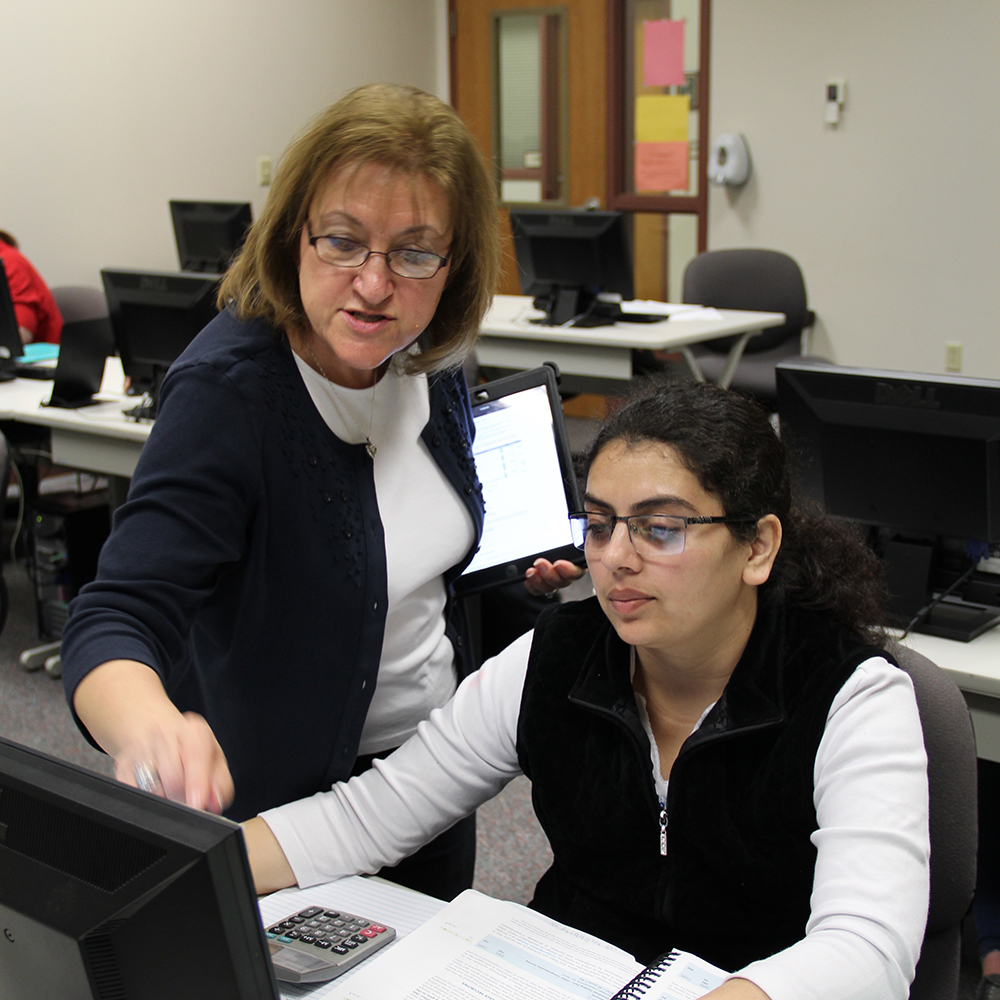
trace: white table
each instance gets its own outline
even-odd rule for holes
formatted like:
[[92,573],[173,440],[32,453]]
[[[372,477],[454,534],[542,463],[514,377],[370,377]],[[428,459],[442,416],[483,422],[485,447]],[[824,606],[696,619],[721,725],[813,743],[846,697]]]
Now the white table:
[[545,315],[533,308],[531,296],[497,295],[482,323],[476,353],[479,365],[528,370],[553,360],[565,374],[603,379],[629,380],[633,377],[632,350],[663,350],[681,352],[696,378],[703,381],[704,376],[689,346],[729,335],[738,335],[729,355],[720,384],[728,387],[749,338],[765,329],[782,325],[786,317],[779,313],[694,308],[687,306],[637,302],[625,306],[639,312],[665,312],[664,322],[650,324],[619,322],[609,326],[586,328],[544,326],[530,321]]
[[41,405],[51,397],[52,381],[20,379],[0,384],[0,419],[50,428],[52,462],[72,468],[125,478],[132,476],[138,456],[151,430],[152,422],[138,422],[125,417],[122,411],[138,404],[139,398],[126,397],[122,391],[123,378],[119,358],[109,358],[98,404],[77,409],[66,409]]
[[974,729],[978,757],[1000,762],[1000,626],[991,629],[969,643],[912,632],[902,644],[928,657],[949,674],[961,690],[969,707]]

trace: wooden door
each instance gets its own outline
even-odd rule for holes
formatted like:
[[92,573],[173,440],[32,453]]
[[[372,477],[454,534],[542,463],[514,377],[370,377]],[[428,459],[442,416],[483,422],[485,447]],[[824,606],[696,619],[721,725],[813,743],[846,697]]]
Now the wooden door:
[[[491,76],[491,15],[497,11],[563,8],[566,12],[567,35],[568,139],[568,163],[567,206],[578,206],[595,197],[604,206],[607,188],[606,155],[606,0],[450,0],[451,28],[452,102],[490,160],[494,162],[492,109],[493,95]],[[513,294],[519,291],[507,210],[501,209],[503,267],[498,291]]]

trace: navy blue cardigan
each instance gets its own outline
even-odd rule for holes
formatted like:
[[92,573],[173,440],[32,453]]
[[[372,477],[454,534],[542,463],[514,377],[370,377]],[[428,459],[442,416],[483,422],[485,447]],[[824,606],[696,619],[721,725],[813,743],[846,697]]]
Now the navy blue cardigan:
[[[133,659],[155,668],[176,706],[205,715],[226,754],[237,793],[228,815],[237,820],[318,791],[349,775],[375,684],[382,646],[387,602],[386,561],[371,460],[363,445],[345,444],[332,433],[312,403],[286,339],[262,321],[240,322],[225,311],[203,330],[170,371],[163,384],[160,413],[135,471],[127,503],[116,512],[113,531],[101,554],[97,579],[72,602],[62,646],[63,677],[70,705],[78,682],[92,669],[109,659]],[[448,585],[471,559],[482,531],[482,493],[471,455],[472,419],[461,370],[430,376],[430,420],[421,435],[430,452],[471,513],[477,541],[464,560],[445,575]],[[449,598],[445,616],[460,678],[470,670],[470,645],[461,609]]]

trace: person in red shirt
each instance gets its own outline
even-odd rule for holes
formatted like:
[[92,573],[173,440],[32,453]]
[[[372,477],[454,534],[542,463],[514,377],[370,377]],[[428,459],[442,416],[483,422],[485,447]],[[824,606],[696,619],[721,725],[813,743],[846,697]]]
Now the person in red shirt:
[[38,342],[59,343],[63,324],[62,316],[47,285],[29,260],[20,252],[16,239],[0,229],[0,257],[6,276],[22,341],[26,343]]

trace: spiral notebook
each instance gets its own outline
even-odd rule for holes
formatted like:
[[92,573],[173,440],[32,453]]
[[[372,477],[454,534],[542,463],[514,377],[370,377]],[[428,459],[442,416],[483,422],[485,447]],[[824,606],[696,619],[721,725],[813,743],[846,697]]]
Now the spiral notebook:
[[[630,953],[592,935],[560,923],[518,903],[496,899],[468,889],[432,914],[424,923],[371,958],[322,994],[327,1000],[405,1000],[417,997],[456,1000],[609,1000],[613,997],[653,1000],[694,1000],[721,984],[728,974],[692,954],[674,951],[645,970]],[[388,912],[366,904],[357,908],[370,913]]]
[[676,950],[664,955],[637,975],[613,996],[611,1000],[692,1000],[703,996],[723,983],[727,977],[727,973],[693,954]]

